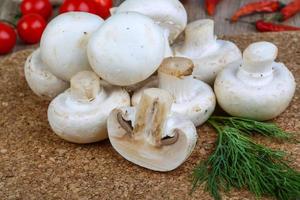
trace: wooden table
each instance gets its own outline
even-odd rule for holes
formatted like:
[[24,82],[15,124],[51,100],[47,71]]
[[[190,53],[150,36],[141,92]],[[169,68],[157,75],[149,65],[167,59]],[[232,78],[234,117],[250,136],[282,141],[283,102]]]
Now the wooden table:
[[[250,32],[255,32],[255,28],[251,25],[242,23],[231,24],[227,21],[225,19],[230,17],[236,9],[237,9],[241,6],[247,3],[257,1],[259,0],[223,0],[219,5],[215,16],[210,18],[215,19],[215,30],[216,34],[233,35]],[[182,1],[188,12],[189,22],[197,19],[209,18],[206,14],[203,9],[203,0],[185,0]],[[16,13],[18,5],[12,0],[0,0],[0,19],[7,18],[12,18]],[[258,14],[254,16],[245,17],[244,20],[251,22],[261,18],[267,17],[271,14]],[[286,22],[284,23],[292,25],[300,26],[300,13],[294,17]],[[19,42],[16,50],[26,48],[29,46],[25,46]],[[114,0],[116,6],[123,0]],[[280,0],[286,3],[291,0]]]

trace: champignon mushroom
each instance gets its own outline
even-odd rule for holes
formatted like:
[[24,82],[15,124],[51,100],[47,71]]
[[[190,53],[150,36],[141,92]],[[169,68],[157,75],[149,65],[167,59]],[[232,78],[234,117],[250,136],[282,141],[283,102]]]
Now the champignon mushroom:
[[193,76],[209,84],[213,84],[216,76],[223,68],[234,62],[241,63],[241,53],[237,46],[233,43],[228,41],[221,40],[217,40],[214,34],[214,21],[209,19],[204,20],[198,20],[191,23],[187,25],[185,32],[185,38],[184,42],[180,44],[174,45],[174,52],[175,56],[182,57],[186,57],[192,59],[195,65],[195,68],[193,72]]
[[86,47],[91,34],[99,28],[103,21],[99,16],[88,13],[82,12],[70,12],[59,15],[50,22],[47,26],[42,36],[40,45],[41,51],[41,57],[44,63],[48,65],[50,71],[58,77],[66,81],[70,81],[71,77],[77,73],[86,70],[90,70],[90,66],[88,60],[86,51]]
[[295,92],[295,81],[291,72],[287,69],[283,63],[278,63],[274,61],[276,59],[278,50],[274,44],[267,42],[258,42],[250,45],[243,53],[243,61],[242,65],[236,65],[225,69],[217,76],[214,87],[219,105],[228,113],[234,116],[244,117],[259,120],[268,120],[274,118],[283,112],[287,107],[291,101]]
[[146,79],[157,70],[164,57],[165,51],[165,42],[164,35],[160,27],[154,23],[154,21],[143,15],[138,13],[128,12],[114,15],[104,22],[100,29],[94,33],[89,42],[88,47],[88,57],[93,70],[102,78],[108,82],[115,85],[124,86],[133,85]]
[[24,67],[25,77],[27,82],[32,91],[37,95],[46,99],[52,99],[59,94],[65,90],[69,87],[69,83],[62,80],[58,78],[49,71],[48,68],[45,63],[43,63],[40,57],[40,49],[36,49],[27,59]]
[[172,96],[166,91],[155,88],[145,90],[139,104],[135,107],[125,107],[113,110],[108,119],[107,125],[109,138],[112,145],[117,152],[126,159],[136,164],[149,169],[157,171],[171,171],[179,166],[188,158],[195,146],[197,139],[197,133],[195,127],[191,121],[179,116],[169,116],[173,100]]
[[66,140],[75,143],[90,143],[99,141],[107,138],[107,133],[106,124],[109,113],[114,109],[118,107],[130,105],[130,99],[129,95],[126,91],[101,82],[98,76],[93,72],[87,71],[83,71],[76,74],[71,80],[71,88],[58,96],[50,103],[48,110],[48,118],[51,128],[57,135]]
[[165,30],[166,30],[166,35],[172,45],[173,42],[185,28],[187,23],[187,13],[182,3],[178,0],[126,0],[118,7],[113,9],[113,14],[128,12],[137,12],[145,15],[151,18]]
[[137,105],[140,100],[142,94],[145,89],[151,87],[158,87],[167,91],[172,95],[175,100],[171,110],[174,114],[178,114],[186,116],[197,126],[203,124],[210,116],[213,112],[216,104],[216,101],[214,93],[210,86],[203,82],[194,78],[192,74],[194,66],[192,61],[190,59],[179,57],[171,57],[164,60],[161,65],[158,71],[158,79],[152,81],[148,83],[141,89],[136,91],[132,98],[132,104]]

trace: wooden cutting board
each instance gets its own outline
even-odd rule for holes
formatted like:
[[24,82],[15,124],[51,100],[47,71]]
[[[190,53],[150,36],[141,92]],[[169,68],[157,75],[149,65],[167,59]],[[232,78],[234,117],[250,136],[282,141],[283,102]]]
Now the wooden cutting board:
[[[198,129],[199,139],[196,147],[190,158],[180,167],[172,172],[164,173],[153,172],[135,165],[125,160],[113,149],[108,140],[96,144],[84,145],[71,144],[62,140],[52,132],[47,122],[47,107],[49,102],[41,100],[31,92],[25,81],[23,67],[25,60],[31,51],[27,50],[10,55],[0,60],[0,199],[128,199],[210,199],[209,194],[204,191],[203,187],[199,188],[191,195],[189,194],[191,187],[191,172],[198,162],[208,156],[213,149],[213,145],[216,136],[212,129],[205,125]],[[300,32],[295,33],[280,33],[243,35],[227,38],[235,42],[243,49],[252,42],[263,40],[274,42],[279,48],[279,55],[278,60],[285,63],[292,71],[298,83],[296,94],[290,107],[280,117],[275,120],[283,129],[293,132],[300,132],[300,93],[299,89],[300,77]],[[293,160],[291,165],[300,170],[300,146],[296,144],[285,144],[260,137],[256,137],[257,140],[271,147],[284,150],[290,153]],[[246,191],[234,190],[224,195],[224,199],[255,199],[253,195]]]

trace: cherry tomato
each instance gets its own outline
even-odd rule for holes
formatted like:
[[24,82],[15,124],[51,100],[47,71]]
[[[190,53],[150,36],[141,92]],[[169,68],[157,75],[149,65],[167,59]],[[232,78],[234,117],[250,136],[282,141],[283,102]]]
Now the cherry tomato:
[[79,11],[86,12],[94,14],[98,14],[97,13],[95,2],[94,2],[91,0],[65,0],[61,6],[59,12],[62,13],[73,11]]
[[17,29],[20,39],[26,43],[30,44],[34,44],[39,42],[41,38],[43,32],[46,26],[46,22],[44,19],[44,18],[39,15],[35,14],[30,14],[23,16],[19,21],[17,25]]
[[16,43],[17,36],[15,31],[13,27],[11,25],[1,22],[0,23],[0,54],[5,54],[10,52],[14,47]]
[[92,0],[96,3],[97,7],[96,6],[97,10],[97,14],[104,19],[108,18],[110,15],[110,7],[111,9],[113,5],[113,1],[111,0]]
[[45,20],[47,20],[51,17],[53,10],[51,3],[50,4],[49,0],[23,0],[21,4],[20,3],[20,8],[21,12],[23,15],[32,14],[32,13],[41,15]]

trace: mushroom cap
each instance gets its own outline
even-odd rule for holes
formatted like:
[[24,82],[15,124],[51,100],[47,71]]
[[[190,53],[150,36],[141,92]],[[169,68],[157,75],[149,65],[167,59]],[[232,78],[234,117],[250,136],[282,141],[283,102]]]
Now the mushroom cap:
[[194,77],[211,85],[213,85],[213,84],[218,73],[225,68],[229,67],[233,65],[237,65],[241,64],[242,60],[242,56],[241,52],[237,46],[233,43],[228,41],[221,40],[217,40],[218,48],[216,51],[208,55],[201,58],[191,58],[193,61],[195,66],[194,68],[193,75]]
[[152,88],[144,91],[143,95],[139,104],[135,107],[124,107],[113,110],[108,119],[108,130],[109,138],[113,147],[124,157],[128,160],[143,167],[153,170],[160,171],[169,171],[175,169],[180,165],[188,158],[195,146],[197,139],[197,135],[196,130],[192,122],[180,116],[169,116],[169,114],[173,99],[171,95],[168,91],[156,88]]
[[90,63],[94,71],[102,78],[108,82],[115,85],[126,86],[140,82],[146,79],[157,70],[164,57],[165,47],[165,41],[163,32],[159,26],[155,24],[153,20],[141,14],[128,12],[114,15],[104,22],[100,29],[94,33],[89,42],[88,47],[88,55]]
[[[94,92],[96,91],[87,89],[87,94],[82,94],[88,97],[85,99],[79,98],[82,93],[82,88],[90,86],[87,85],[93,85],[98,82],[92,76],[90,80],[77,83],[77,85],[72,84],[70,89],[56,97],[50,104],[48,110],[48,121],[53,131],[60,137],[70,142],[77,143],[90,143],[103,140],[107,138],[107,131],[106,126],[107,118],[110,112],[117,107],[128,106],[130,105],[130,96],[126,91],[113,86],[107,85],[103,86],[102,91]],[[78,90],[77,94],[72,91],[73,90]],[[92,98],[87,98],[91,96],[95,96]]]
[[145,15],[151,18],[158,24],[165,29],[169,30],[169,41],[172,43],[179,35],[185,28],[187,23],[187,13],[180,1],[176,0],[125,0],[115,11],[115,13],[130,12],[137,12]]
[[[285,66],[285,64],[273,62],[277,54],[277,48],[269,44],[258,50],[256,44],[249,46],[244,53],[247,62],[244,61],[242,66],[238,65],[234,65],[225,69],[219,73],[216,79],[214,87],[217,99],[220,106],[228,113],[233,116],[244,117],[262,121],[274,118],[282,113],[288,106],[292,99],[295,92],[296,83],[292,74]],[[268,67],[264,66],[266,62],[269,66]],[[260,43],[259,46],[264,43]]]
[[48,24],[42,36],[40,45],[41,51],[41,57],[44,62],[49,66],[49,70],[58,77],[66,81],[70,81],[71,77],[75,75],[78,72],[85,70],[89,70],[90,66],[88,60],[86,50],[87,44],[91,34],[99,28],[103,21],[101,18],[96,15],[84,12],[69,12],[57,16]]
[[32,91],[37,95],[46,99],[52,99],[56,96],[64,91],[69,87],[69,83],[62,80],[58,78],[49,71],[48,68],[45,63],[42,62],[40,55],[40,49],[36,49],[27,59],[24,67],[25,77],[27,82]]
[[209,19],[204,19],[202,20],[197,20],[188,24],[185,30],[185,38],[184,42],[176,44],[173,46],[174,55],[178,57],[185,57],[190,58],[193,62],[195,66],[193,72],[194,77],[207,83],[212,85],[214,81],[217,74],[224,68],[231,65],[233,63],[241,63],[242,55],[238,47],[233,43],[228,41],[220,40],[216,40],[214,33],[214,21]]

